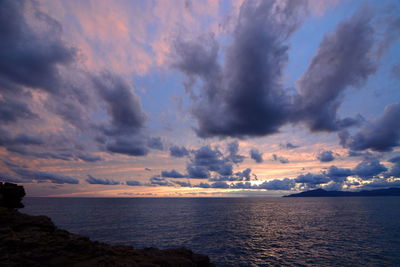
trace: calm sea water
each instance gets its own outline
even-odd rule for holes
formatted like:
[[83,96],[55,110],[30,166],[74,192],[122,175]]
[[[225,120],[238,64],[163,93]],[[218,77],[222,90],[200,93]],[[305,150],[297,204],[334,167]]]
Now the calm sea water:
[[137,248],[150,247],[166,248],[187,247],[198,253],[207,254],[217,266],[394,266],[400,266],[400,197],[354,197],[352,198],[155,198],[112,199],[100,198],[26,198],[24,202],[26,207],[20,211],[34,215],[46,215],[52,218],[56,225],[72,232],[88,236],[92,239],[112,244],[127,244]]

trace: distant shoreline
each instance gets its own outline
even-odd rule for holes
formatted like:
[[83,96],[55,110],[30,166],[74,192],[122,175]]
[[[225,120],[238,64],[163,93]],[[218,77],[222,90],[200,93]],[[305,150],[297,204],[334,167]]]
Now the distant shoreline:
[[386,189],[366,190],[356,192],[346,191],[329,191],[322,189],[317,189],[303,192],[284,196],[282,197],[364,197],[387,196],[400,196],[400,188],[390,188]]

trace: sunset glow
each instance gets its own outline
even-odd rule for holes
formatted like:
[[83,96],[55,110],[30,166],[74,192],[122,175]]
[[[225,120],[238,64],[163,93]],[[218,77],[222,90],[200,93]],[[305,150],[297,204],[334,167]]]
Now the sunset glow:
[[0,13],[0,181],[23,183],[29,196],[78,197],[222,197],[277,196],[310,189],[356,190],[386,188],[400,185],[400,2],[395,0],[289,1],[262,1],[220,0],[186,1],[42,0],[35,1],[1,1]]

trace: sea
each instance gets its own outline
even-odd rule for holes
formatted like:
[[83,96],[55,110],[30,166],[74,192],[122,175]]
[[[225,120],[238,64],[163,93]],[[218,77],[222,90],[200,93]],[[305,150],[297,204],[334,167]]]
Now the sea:
[[28,214],[49,216],[58,227],[74,233],[87,236],[94,240],[112,244],[130,245],[136,248],[156,247],[161,249],[186,247],[197,253],[206,254],[218,266],[400,266],[400,197],[343,197],[339,198],[24,198],[25,207],[20,211]]

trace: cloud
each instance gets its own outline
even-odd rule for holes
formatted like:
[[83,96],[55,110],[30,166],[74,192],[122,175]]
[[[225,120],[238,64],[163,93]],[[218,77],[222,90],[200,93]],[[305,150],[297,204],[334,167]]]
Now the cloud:
[[[63,41],[61,36],[62,32],[61,26],[58,22],[39,10],[36,2],[15,0],[17,1],[2,1],[0,5],[0,26],[1,24],[0,35],[2,39],[0,53],[0,79],[16,86],[27,86],[40,89],[51,93],[59,90],[59,66],[71,63],[76,59],[76,50],[66,45]],[[41,28],[34,28],[34,24],[26,18],[28,13],[33,17],[34,21]],[[1,86],[2,91],[8,89]]]
[[386,171],[387,171],[387,168],[383,165],[376,159],[372,158],[368,159],[365,159],[357,165],[354,169],[354,173],[359,177],[364,180],[368,180],[373,178]]
[[237,164],[243,162],[243,161],[245,158],[245,156],[241,155],[238,154],[239,150],[239,145],[238,141],[235,141],[228,143],[227,147],[228,149],[229,155],[226,157],[234,163]]
[[396,156],[398,157],[394,157],[388,160],[389,162],[393,163],[389,170],[385,173],[384,174],[385,177],[391,177],[400,178],[400,156]]
[[8,174],[4,173],[0,173],[0,182],[4,182],[17,183],[28,183],[33,181],[30,179],[23,179],[11,176]]
[[196,166],[188,165],[187,168],[188,176],[191,178],[197,178],[202,179],[211,177],[207,167],[201,166]]
[[295,180],[287,178],[285,178],[281,180],[277,179],[274,180],[266,181],[259,185],[260,190],[261,189],[274,190],[290,190],[296,185]]
[[[31,111],[27,104],[11,97],[9,95],[5,94],[0,100],[0,121],[5,124],[13,123],[14,122],[20,119],[25,119],[23,120],[37,118],[37,115]],[[2,86],[0,83],[0,91]]]
[[86,153],[80,153],[76,156],[80,159],[87,162],[96,162],[101,160],[103,159],[99,156],[93,155]]
[[138,97],[132,93],[133,88],[118,76],[109,72],[103,72],[101,75],[92,75],[92,80],[95,87],[106,104],[106,109],[111,118],[111,124],[107,127],[103,128],[104,133],[110,136],[129,134],[129,135],[137,133],[144,125],[146,117],[142,110]]
[[241,172],[236,172],[235,174],[231,175],[219,175],[209,178],[208,181],[214,181],[212,182],[219,181],[250,181],[251,179],[251,169],[249,168],[247,168]]
[[109,152],[117,153],[132,156],[144,156],[148,154],[148,149],[143,139],[132,137],[131,138],[127,137],[119,137],[109,143],[108,143],[106,147]]
[[277,154],[272,154],[272,160],[276,161],[280,161],[279,162],[284,164],[286,163],[289,163],[289,160],[286,158],[276,155]]
[[14,136],[7,131],[4,130],[0,128],[0,145],[4,146],[8,148],[14,147],[20,145],[40,145],[44,144],[44,141],[42,137],[34,135],[30,135],[22,133],[20,134],[14,135]]
[[199,137],[224,136],[238,137],[245,136],[259,136],[276,133],[281,126],[288,121],[289,100],[280,84],[282,70],[288,59],[286,42],[290,36],[300,24],[300,18],[304,11],[306,5],[301,1],[292,1],[284,3],[276,1],[245,1],[241,7],[236,26],[233,32],[232,43],[226,50],[224,65],[218,64],[219,46],[213,35],[201,36],[196,40],[190,41],[178,39],[175,44],[175,61],[173,66],[185,73],[190,80],[201,79],[204,85],[193,109],[193,114],[199,124],[196,130]]
[[69,176],[65,176],[48,172],[34,171],[22,168],[13,168],[13,171],[19,175],[24,179],[35,180],[39,182],[49,182],[59,184],[79,184],[79,180],[75,178]]
[[370,11],[363,9],[350,18],[340,23],[333,33],[327,34],[321,43],[316,56],[312,60],[307,70],[298,82],[299,92],[291,95],[280,85],[282,70],[288,59],[286,41],[299,26],[304,17],[305,2],[299,1],[292,2],[264,1],[259,2],[245,1],[241,7],[236,26],[233,32],[232,43],[225,51],[224,66],[218,63],[219,46],[213,35],[205,35],[191,41],[178,39],[175,45],[175,61],[173,66],[183,72],[193,84],[196,79],[200,79],[203,85],[201,92],[195,99],[193,114],[199,124],[196,130],[199,137],[219,136],[224,137],[263,136],[277,133],[280,127],[289,123],[303,123],[312,131],[336,131],[359,124],[363,120],[360,116],[353,118],[338,118],[337,111],[341,104],[344,90],[351,87],[361,87],[370,75],[375,74],[376,67],[371,58],[371,52],[374,42]]
[[350,176],[354,174],[354,171],[350,169],[345,168],[341,168],[334,166],[330,166],[327,171],[326,174],[332,181],[337,182],[343,182],[348,178],[346,177]]
[[257,163],[262,163],[263,161],[262,153],[257,150],[258,149],[252,148],[254,149],[251,149],[249,153],[251,158]]
[[238,172],[234,174],[239,177],[243,180],[248,181],[251,179],[250,175],[252,170],[249,168],[247,168],[241,172]]
[[374,43],[370,12],[365,9],[360,9],[355,15],[339,24],[334,32],[326,35],[319,46],[317,54],[312,60],[306,72],[301,78],[298,83],[300,89],[300,93],[295,100],[295,105],[299,107],[299,111],[292,115],[299,120],[305,122],[311,131],[336,131],[349,126],[359,123],[359,118],[347,118],[341,119],[337,117],[337,111],[341,103],[344,90],[350,87],[359,87],[363,85],[368,77],[375,72],[376,68],[371,59],[371,50]]
[[192,187],[208,188],[229,189],[241,189],[258,190],[262,189],[267,190],[291,190],[295,185],[295,181],[292,179],[287,178],[280,180],[278,179],[266,181],[259,185],[252,184],[248,182],[228,183],[224,181],[218,181],[210,184],[206,183],[201,183],[196,185],[192,185]]
[[171,178],[185,178],[188,176],[184,174],[182,174],[179,172],[175,170],[170,170],[172,171],[162,171],[161,174],[162,177]]
[[395,147],[399,146],[400,142],[400,122],[398,118],[400,117],[400,102],[399,102],[386,106],[383,114],[375,120],[367,124],[356,133],[353,135],[347,132],[342,132],[338,134],[341,141],[342,146],[357,151],[369,149],[382,152],[391,151]]
[[122,78],[108,69],[99,73],[92,73],[82,64],[84,55],[77,52],[81,50],[68,45],[60,23],[41,11],[36,1],[24,0],[0,2],[1,23],[0,35],[2,39],[0,57],[0,132],[5,133],[0,139],[0,145],[12,153],[16,153],[24,157],[69,160],[82,160],[88,162],[93,162],[103,160],[94,152],[103,151],[138,156],[142,156],[148,154],[148,143],[153,139],[143,132],[146,117],[141,107],[139,99],[133,92],[133,88]]
[[308,173],[306,174],[302,174],[298,176],[295,178],[295,182],[298,183],[306,184],[311,187],[315,187],[316,185],[325,184],[331,181],[330,180],[326,175],[322,174],[316,174]]
[[172,182],[182,187],[192,187],[191,183],[190,182],[178,181],[176,181]]
[[396,187],[400,187],[400,180],[394,180],[390,181],[383,179],[374,179],[369,183],[367,183],[361,187],[366,189],[371,188],[381,188]]
[[210,177],[210,171],[215,172],[221,175],[227,176],[232,174],[232,168],[233,170],[231,159],[228,157],[224,157],[221,151],[217,148],[212,149],[211,146],[207,145],[202,147],[197,150],[193,150],[193,155],[187,165],[187,169],[188,173],[191,178],[206,178]]
[[179,157],[184,157],[189,155],[189,151],[183,146],[179,147],[180,146],[174,146],[170,147],[170,155],[174,157],[181,158]]
[[160,137],[153,137],[148,139],[148,147],[154,149],[161,150],[165,149],[164,148],[162,141]]
[[92,184],[109,185],[119,185],[120,183],[120,182],[107,179],[103,179],[94,177],[90,175],[86,175],[89,177],[86,180],[87,183]]
[[324,150],[326,151],[322,151],[317,155],[317,159],[321,162],[329,162],[334,160],[336,158],[333,156],[333,152],[328,150]]
[[292,144],[293,143],[288,142],[285,144],[280,144],[280,147],[283,148],[290,149],[294,149],[300,147],[300,146]]
[[173,186],[175,185],[164,178],[162,177],[158,177],[154,176],[156,177],[151,177],[150,180],[150,184],[148,185],[157,186]]
[[140,186],[144,185],[140,182],[135,180],[128,180],[127,182],[126,180],[126,185],[131,186]]

